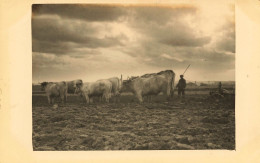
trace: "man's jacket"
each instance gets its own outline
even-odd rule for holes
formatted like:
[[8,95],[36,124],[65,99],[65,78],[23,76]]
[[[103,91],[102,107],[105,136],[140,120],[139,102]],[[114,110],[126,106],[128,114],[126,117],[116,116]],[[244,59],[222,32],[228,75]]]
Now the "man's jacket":
[[178,88],[180,89],[184,89],[186,86],[186,80],[182,78],[183,79],[180,79],[177,85]]

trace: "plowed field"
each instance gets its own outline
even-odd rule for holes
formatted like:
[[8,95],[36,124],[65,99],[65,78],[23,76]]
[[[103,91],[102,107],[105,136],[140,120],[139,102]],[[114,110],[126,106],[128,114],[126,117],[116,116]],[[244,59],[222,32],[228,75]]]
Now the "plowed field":
[[33,111],[33,148],[37,151],[52,151],[56,150],[60,151],[69,150],[172,150],[185,149],[189,150],[196,149],[226,149],[231,150],[235,149],[235,101],[234,96],[218,99],[212,98],[205,94],[187,95],[185,99],[179,99],[176,97],[171,101],[167,102],[163,96],[159,96],[153,99],[151,103],[146,102],[142,104],[138,103],[134,96],[129,95],[121,96],[120,103],[107,103],[95,101],[96,102],[87,106],[80,97],[74,96],[69,96],[67,104],[61,105],[56,109],[47,104],[47,97],[43,94],[39,95],[33,94],[32,113]]

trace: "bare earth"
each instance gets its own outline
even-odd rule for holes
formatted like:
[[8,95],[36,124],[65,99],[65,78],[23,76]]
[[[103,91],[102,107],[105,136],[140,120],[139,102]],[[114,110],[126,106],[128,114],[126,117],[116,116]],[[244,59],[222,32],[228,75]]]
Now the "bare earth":
[[69,96],[68,101],[66,104],[55,109],[47,104],[47,97],[43,95],[36,95],[34,94],[32,98],[33,126],[33,149],[37,151],[52,151],[56,150],[60,151],[71,150],[174,150],[183,149],[187,150],[198,149],[222,149],[235,150],[235,100],[234,96],[218,99],[214,99],[205,94],[189,95],[183,100],[178,99],[175,97],[173,101],[167,102],[163,96],[159,96],[153,99],[152,103],[145,102],[144,104],[139,104],[135,98],[131,95],[121,96],[121,103],[101,103],[97,102],[88,106],[77,96]]

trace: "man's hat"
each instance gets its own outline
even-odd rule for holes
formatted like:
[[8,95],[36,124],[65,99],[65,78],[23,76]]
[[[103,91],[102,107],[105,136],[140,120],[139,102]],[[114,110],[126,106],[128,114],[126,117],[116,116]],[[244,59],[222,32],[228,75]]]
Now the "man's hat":
[[183,75],[180,75],[180,77],[183,77]]

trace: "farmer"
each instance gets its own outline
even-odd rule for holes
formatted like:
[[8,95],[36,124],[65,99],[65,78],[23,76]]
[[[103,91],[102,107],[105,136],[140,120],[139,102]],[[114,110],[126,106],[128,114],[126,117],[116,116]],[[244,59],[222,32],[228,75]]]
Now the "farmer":
[[185,94],[186,81],[183,77],[185,76],[181,75],[180,74],[180,79],[176,87],[178,88],[178,94],[179,98],[181,96],[183,96],[184,98]]

